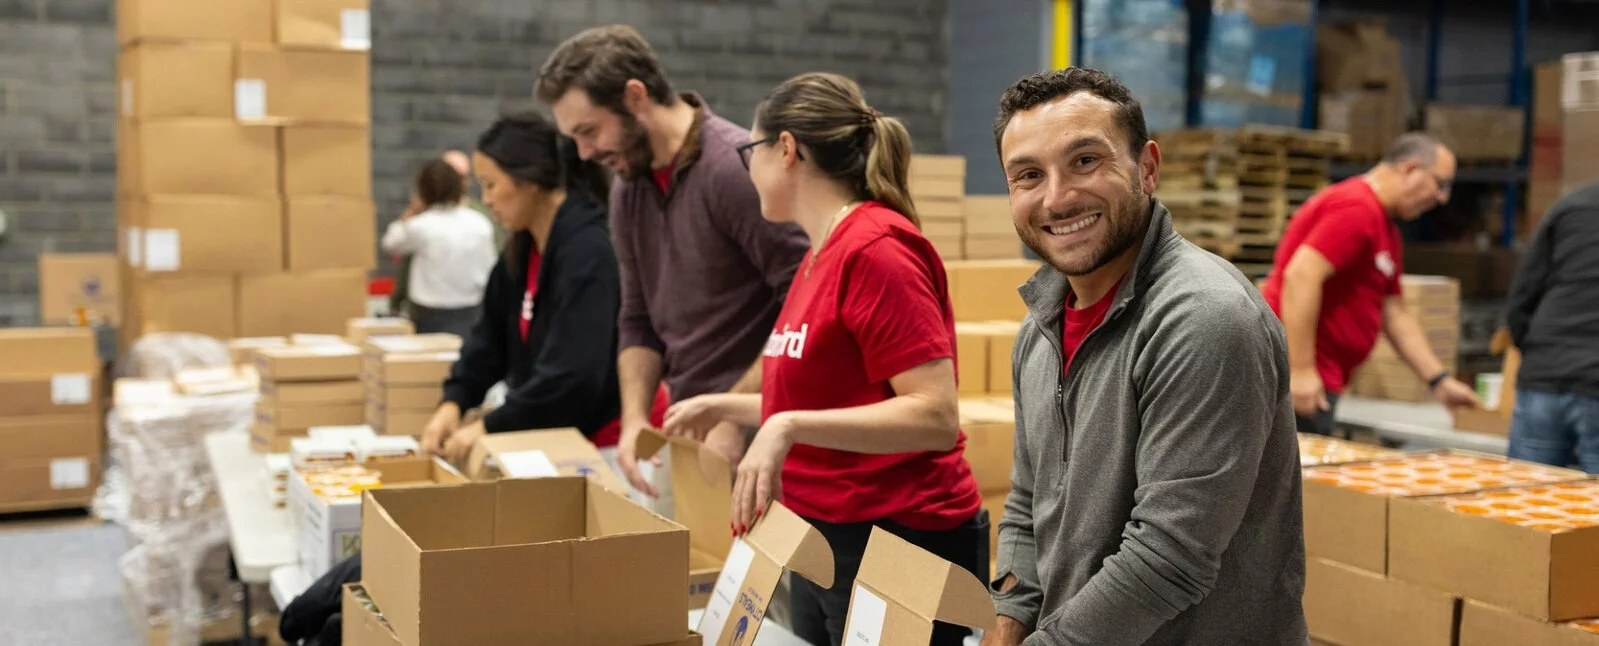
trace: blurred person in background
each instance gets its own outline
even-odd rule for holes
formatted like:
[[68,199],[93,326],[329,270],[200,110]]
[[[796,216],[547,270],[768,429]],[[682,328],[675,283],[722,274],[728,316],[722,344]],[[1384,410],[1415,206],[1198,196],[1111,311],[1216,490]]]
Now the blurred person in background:
[[443,160],[432,160],[423,165],[416,177],[410,204],[402,216],[390,224],[381,240],[383,251],[409,256],[407,312],[419,333],[450,333],[465,337],[479,317],[479,308],[495,257],[492,226],[476,212],[463,205],[463,181],[458,172]]
[[1509,296],[1507,319],[1513,343],[1523,354],[1517,377],[1508,456],[1563,467],[1571,464],[1573,450],[1583,471],[1599,474],[1599,182],[1581,187],[1559,199],[1543,219],[1530,246],[1525,251]]
[[1369,356],[1381,332],[1440,403],[1452,408],[1482,406],[1472,389],[1453,377],[1431,348],[1423,330],[1402,299],[1403,243],[1396,221],[1411,221],[1449,200],[1456,169],[1455,155],[1437,139],[1424,133],[1408,133],[1395,140],[1379,163],[1364,174],[1334,184],[1313,196],[1291,217],[1274,256],[1274,266],[1261,292],[1283,323],[1287,333],[1293,403],[1299,431],[1327,435],[1333,433],[1336,404],[1355,369]]
[[1083,644],[1305,644],[1308,635],[1302,605],[1304,569],[1300,468],[1287,380],[1286,340],[1270,308],[1236,268],[1176,235],[1169,211],[1154,195],[1159,183],[1160,149],[1149,137],[1140,104],[1118,80],[1094,69],[1072,68],[1027,76],[1004,91],[994,134],[1018,235],[1046,263],[1019,291],[1029,310],[1016,339],[1013,369],[1016,409],[1012,486],[1001,522],[994,597],[999,620],[983,641],[991,646]]
[[[954,316],[941,256],[921,233],[907,184],[912,142],[902,123],[869,107],[855,82],[839,75],[815,73],[798,76],[775,88],[758,108],[749,141],[739,147],[767,220],[800,224],[812,242],[766,344],[760,394],[708,394],[678,402],[667,412],[667,432],[701,436],[723,420],[760,428],[737,470],[732,513],[735,534],[746,533],[772,500],[780,501],[820,530],[834,552],[833,586],[826,590],[802,577],[791,578],[790,620],[797,636],[812,644],[840,644],[855,579],[873,527],[881,527],[983,579],[987,579],[989,527],[973,475],[964,458],[965,437],[958,425]],[[931,644],[959,646],[969,630],[942,623],[935,628]]]
[[[496,251],[503,246],[505,231],[481,202],[473,196],[470,185],[471,171],[470,157],[465,153],[458,150],[445,151],[440,159],[451,166],[462,178],[463,204],[478,212],[494,228],[494,244]],[[408,301],[411,255],[394,254],[397,268],[393,290],[390,295],[389,309],[394,316],[406,316],[405,306]]]
[[[559,129],[575,141],[583,159],[607,165],[619,176],[609,198],[611,229],[621,270],[620,353],[618,358],[623,422],[618,454],[623,476],[639,490],[657,498],[656,512],[672,515],[669,480],[660,469],[647,480],[634,453],[634,441],[649,424],[648,410],[663,380],[675,401],[718,392],[759,393],[761,384],[760,355],[808,242],[802,229],[791,223],[771,223],[761,217],[760,202],[736,148],[748,142],[748,131],[714,114],[698,94],[675,92],[652,48],[636,30],[623,24],[590,28],[561,43],[543,64],[536,87],[537,98],[550,106]],[[744,429],[723,423],[706,436],[706,442],[736,463],[745,446]]]
[[[603,169],[576,159],[575,148],[541,115],[526,113],[502,118],[482,134],[472,162],[486,204],[512,236],[489,274],[482,315],[467,335],[459,357],[444,385],[444,401],[423,431],[423,449],[458,462],[465,460],[475,442],[487,433],[575,426],[610,458],[620,432],[618,388],[616,376],[616,331],[620,292],[617,264],[605,222],[604,196],[608,189]],[[462,425],[463,413],[481,405],[488,390],[503,379],[509,390],[503,403],[474,422]],[[664,397],[654,408],[659,421],[665,410]]]

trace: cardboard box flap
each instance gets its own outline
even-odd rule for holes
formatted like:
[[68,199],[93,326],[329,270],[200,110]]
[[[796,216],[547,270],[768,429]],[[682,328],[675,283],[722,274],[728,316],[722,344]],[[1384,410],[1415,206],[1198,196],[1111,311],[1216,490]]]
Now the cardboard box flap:
[[[376,524],[394,527],[399,538],[407,543],[411,551],[457,549],[494,545],[497,496],[494,488],[483,488],[468,484],[434,487],[404,488],[379,488],[366,491],[363,500],[363,552],[370,536],[378,535],[369,531]],[[371,522],[374,513],[379,516],[377,523]],[[438,522],[440,518],[448,517],[451,522]]]
[[366,338],[364,349],[378,354],[401,353],[417,353],[440,352],[459,350],[462,345],[462,337],[447,333],[431,333],[411,335],[379,335]]
[[746,541],[754,548],[775,562],[824,588],[832,588],[834,573],[833,553],[830,544],[813,526],[778,502],[773,502],[760,520],[748,534]]
[[671,446],[673,495],[676,503],[676,521],[689,529],[691,548],[719,559],[724,558],[732,548],[732,536],[724,530],[731,523],[732,466],[725,457],[701,443],[686,437],[665,435],[657,429],[647,429],[637,438],[636,453],[640,458],[652,457],[664,448]]
[[873,527],[856,581],[929,622],[938,621],[974,628],[992,629],[995,625],[995,611],[992,598],[985,585],[969,572],[922,549],[880,528]]
[[[628,489],[606,463],[592,443],[575,428],[533,430],[488,434],[479,439],[468,457],[465,470],[475,480],[489,479],[497,469],[501,477],[523,478],[562,475],[586,476],[595,480],[609,490],[626,493]],[[492,457],[495,468],[489,467]]]

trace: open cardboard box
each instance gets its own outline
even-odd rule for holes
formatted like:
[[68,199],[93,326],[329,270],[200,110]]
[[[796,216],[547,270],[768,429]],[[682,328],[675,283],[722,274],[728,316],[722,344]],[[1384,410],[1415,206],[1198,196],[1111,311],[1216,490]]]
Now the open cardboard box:
[[432,646],[438,644],[585,644],[627,646],[681,642],[687,610],[688,531],[583,477],[552,477],[412,488],[382,488],[364,492],[362,540],[364,587],[404,646]]
[[1599,632],[1567,623],[1548,623],[1507,610],[1472,600],[1465,600],[1462,610],[1458,646],[1503,646],[1509,644],[1534,644],[1540,646],[1599,646]]
[[1307,558],[1304,609],[1311,636],[1331,643],[1367,646],[1454,646],[1457,599],[1443,592],[1390,579],[1381,575],[1319,558]]
[[[295,472],[289,479],[288,506],[297,523],[297,553],[301,567],[308,576],[315,579],[359,550],[362,516],[360,499],[329,503],[316,496],[304,478]],[[409,457],[368,460],[364,466],[381,472],[382,486],[387,488],[468,482],[466,477],[447,463],[437,458]]]
[[880,646],[921,646],[930,642],[935,620],[973,628],[993,629],[997,619],[992,598],[983,582],[969,572],[922,549],[880,528],[874,526],[855,582],[845,629],[844,643]]
[[477,441],[469,455],[465,470],[474,480],[495,480],[504,477],[518,478],[545,477],[563,475],[587,477],[605,488],[626,496],[628,489],[603,459],[593,444],[576,429],[564,428],[486,434]]
[[[1506,522],[1492,517],[1467,515],[1451,509],[1440,501],[1447,495],[1394,500],[1389,509],[1390,545],[1389,570],[1392,577],[1429,586],[1461,596],[1476,599],[1547,621],[1564,621],[1599,616],[1599,526],[1551,531]],[[1529,487],[1508,487],[1498,491],[1508,492]]]
[[668,437],[657,430],[648,429],[638,437],[635,454],[641,459],[650,457],[669,447],[672,490],[675,507],[675,520],[690,530],[690,569],[688,583],[690,608],[706,608],[724,563],[734,545],[730,530],[731,518],[732,466],[725,457],[701,443],[681,436]]
[[1453,414],[1455,429],[1509,437],[1511,421],[1516,397],[1517,376],[1521,362],[1521,353],[1510,341],[1508,330],[1502,328],[1495,336],[1490,349],[1497,354],[1502,352],[1504,357],[1501,371],[1502,379],[1499,394],[1498,406],[1492,410],[1460,409]]
[[[361,584],[353,583],[343,585],[342,606],[342,634],[344,646],[401,646],[401,642],[375,604],[369,606],[370,600]],[[684,638],[650,646],[701,646],[703,639],[698,633],[691,632]]]
[[830,545],[814,527],[779,503],[774,502],[743,540],[734,542],[698,626],[698,632],[705,636],[704,646],[737,646],[754,643],[784,569],[790,570],[824,588],[833,586],[834,562]]

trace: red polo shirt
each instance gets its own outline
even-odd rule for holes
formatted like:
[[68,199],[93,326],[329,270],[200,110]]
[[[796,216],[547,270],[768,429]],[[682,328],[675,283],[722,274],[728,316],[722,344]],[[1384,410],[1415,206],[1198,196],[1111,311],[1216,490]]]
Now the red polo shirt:
[[[875,404],[895,396],[888,379],[928,361],[954,357],[955,329],[944,266],[934,248],[905,217],[875,202],[867,202],[838,224],[807,273],[808,254],[801,263],[763,355],[763,420],[783,411],[836,409]],[[966,438],[963,432],[952,450],[879,455],[853,453],[797,444],[790,451],[783,470],[783,503],[803,516],[833,523],[853,523],[888,519],[919,530],[949,530],[976,516],[982,501],[963,452]]]
[[1302,244],[1322,254],[1334,266],[1334,274],[1325,282],[1316,334],[1316,367],[1328,393],[1339,394],[1346,388],[1350,374],[1368,357],[1382,328],[1383,306],[1388,297],[1401,295],[1402,237],[1373,190],[1360,176],[1339,182],[1313,197],[1293,215],[1282,237],[1263,294],[1271,308],[1281,317],[1282,278],[1287,264]]

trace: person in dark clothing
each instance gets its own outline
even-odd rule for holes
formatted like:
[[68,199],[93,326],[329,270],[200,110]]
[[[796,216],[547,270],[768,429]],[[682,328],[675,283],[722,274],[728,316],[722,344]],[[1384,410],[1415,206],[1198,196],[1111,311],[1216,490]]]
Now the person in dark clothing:
[[1509,450],[1509,457],[1560,466],[1569,466],[1575,449],[1578,464],[1588,473],[1599,473],[1599,252],[1599,182],[1576,189],[1558,201],[1545,216],[1522,260],[1509,297],[1507,318],[1512,340],[1524,355],[1518,374]]
[[285,642],[307,646],[339,646],[342,642],[342,585],[361,581],[361,554],[358,552],[334,566],[282,609],[279,625],[279,635]]
[[[603,205],[608,190],[602,169],[577,159],[574,147],[544,117],[532,113],[503,117],[481,136],[472,163],[486,205],[512,234],[487,283],[482,312],[444,384],[444,399],[423,432],[423,450],[461,462],[484,433],[574,426],[599,446],[614,445],[618,435],[617,316],[620,304],[620,281]],[[471,424],[462,425],[463,412],[481,405],[488,390],[502,379],[510,387],[504,403]]]

